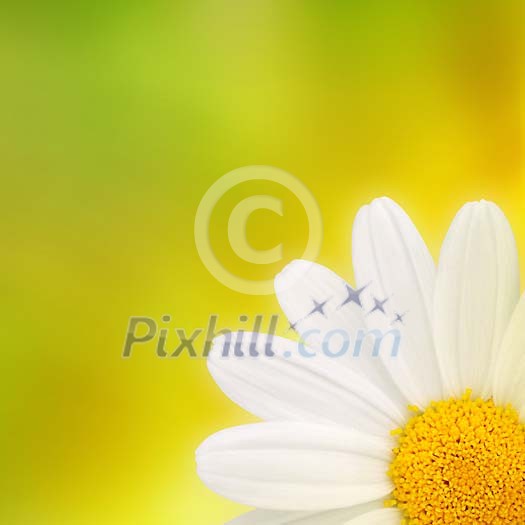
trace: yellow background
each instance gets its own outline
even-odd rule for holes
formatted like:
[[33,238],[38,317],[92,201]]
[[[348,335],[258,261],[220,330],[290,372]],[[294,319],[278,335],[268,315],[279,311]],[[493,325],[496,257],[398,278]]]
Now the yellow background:
[[[314,193],[323,214],[326,232],[319,260],[351,280],[350,231],[357,208],[376,196],[389,195],[403,205],[417,223],[435,255],[454,213],[467,200],[486,198],[500,203],[515,228],[525,270],[523,20],[520,2],[369,1],[127,1],[33,2],[29,0],[0,6],[1,301],[2,323],[0,429],[0,522],[9,525],[220,525],[244,510],[207,491],[195,475],[194,450],[211,432],[253,419],[223,396],[208,374],[204,359],[157,359],[154,344],[139,346],[130,360],[120,358],[128,320],[131,315],[172,316],[170,327],[191,330],[206,325],[209,314],[220,313],[220,327],[240,327],[239,314],[278,313],[276,298],[243,295],[225,288],[206,271],[196,252],[192,225],[199,201],[213,182],[234,168],[256,164],[274,165],[299,177]],[[233,189],[221,202],[212,225],[213,242],[227,268],[247,277],[268,277],[303,250],[307,229],[300,205],[284,190],[262,182]],[[254,247],[267,248],[283,241],[286,256],[280,265],[258,269],[239,261],[229,250],[225,226],[234,203],[257,191],[283,196],[286,217],[260,211],[248,223],[248,236]]]

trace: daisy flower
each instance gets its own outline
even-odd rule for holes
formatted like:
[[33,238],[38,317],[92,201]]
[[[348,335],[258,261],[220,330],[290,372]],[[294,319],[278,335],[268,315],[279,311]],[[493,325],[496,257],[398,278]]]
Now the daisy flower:
[[[208,360],[209,370],[226,396],[265,422],[228,429],[211,436],[197,451],[198,474],[207,486],[220,495],[258,509],[234,520],[230,525],[276,525],[525,524],[525,299],[519,303],[519,268],[515,238],[504,215],[497,206],[486,201],[466,204],[456,216],[444,241],[437,270],[424,241],[403,209],[384,197],[362,208],[355,219],[352,250],[356,285],[355,289],[327,268],[305,261],[294,261],[276,277],[275,288],[280,305],[303,342],[285,338],[239,333],[230,338],[217,338]],[[377,351],[370,342],[335,357],[324,344],[344,332],[354,334],[372,332],[400,334],[399,352]],[[340,339],[340,348],[348,348],[348,340]]]

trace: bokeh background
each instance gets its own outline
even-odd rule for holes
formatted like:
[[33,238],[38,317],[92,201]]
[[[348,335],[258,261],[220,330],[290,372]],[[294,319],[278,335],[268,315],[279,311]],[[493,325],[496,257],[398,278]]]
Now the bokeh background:
[[[0,8],[0,232],[1,361],[0,376],[0,522],[9,525],[219,525],[245,510],[207,491],[195,475],[194,450],[208,434],[253,419],[223,396],[208,374],[204,359],[158,359],[153,344],[138,347],[130,360],[120,357],[130,315],[172,316],[171,329],[204,327],[211,312],[220,314],[220,327],[240,327],[239,316],[279,312],[275,296],[248,296],[229,290],[208,273],[197,255],[192,225],[199,201],[213,182],[234,168],[256,164],[277,166],[299,177],[318,199],[326,228],[319,260],[351,280],[350,236],[352,220],[360,205],[379,195],[389,195],[401,203],[414,218],[435,255],[455,211],[467,200],[486,198],[499,202],[515,228],[525,271],[523,17],[520,1],[371,1],[117,0],[4,2]],[[244,184],[226,194],[212,217],[212,239],[222,261],[231,270],[251,278],[269,277],[303,250],[308,228],[299,203],[284,189],[270,183]],[[258,269],[239,260],[229,248],[225,226],[234,203],[255,192],[280,196],[285,204],[285,217],[262,211],[251,216],[247,236],[254,247],[286,246],[282,263]],[[167,347],[176,347],[175,335]]]

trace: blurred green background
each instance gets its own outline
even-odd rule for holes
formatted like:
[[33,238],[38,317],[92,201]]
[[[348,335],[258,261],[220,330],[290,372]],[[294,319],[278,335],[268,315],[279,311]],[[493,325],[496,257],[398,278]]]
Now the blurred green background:
[[[198,203],[212,183],[234,168],[256,164],[274,165],[299,177],[315,195],[324,217],[325,233],[319,261],[351,279],[350,236],[352,220],[359,206],[377,196],[388,195],[399,201],[414,218],[435,255],[455,211],[467,200],[485,198],[498,201],[513,223],[522,255],[525,244],[523,17],[521,2],[311,1],[82,1],[76,3],[58,1],[3,3],[0,9],[1,312],[3,320],[0,395],[0,522],[9,525],[220,525],[244,510],[207,491],[195,475],[194,450],[205,437],[219,429],[253,420],[222,395],[206,371],[205,359],[157,359],[154,344],[138,346],[131,360],[121,359],[122,348],[130,315],[173,316],[169,326],[191,330],[206,325],[209,313],[220,313],[220,327],[239,327],[239,314],[278,313],[276,298],[244,295],[224,287],[203,267],[194,245],[193,223]],[[283,188],[256,182],[231,190],[220,203],[212,227],[214,244],[227,268],[251,278],[269,277],[303,250],[308,228],[299,204]],[[253,246],[266,249],[282,241],[286,258],[279,264],[257,269],[238,260],[229,248],[225,224],[234,204],[253,192],[280,195],[286,205],[283,219],[267,211],[253,214],[247,232]]]

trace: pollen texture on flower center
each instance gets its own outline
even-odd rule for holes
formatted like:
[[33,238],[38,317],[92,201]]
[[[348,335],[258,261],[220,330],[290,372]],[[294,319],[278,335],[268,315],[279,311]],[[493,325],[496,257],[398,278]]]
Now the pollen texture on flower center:
[[393,498],[388,504],[398,507],[404,514],[403,523],[408,525],[443,524],[511,524],[518,525],[525,524],[525,426],[520,423],[518,413],[511,406],[503,407],[496,406],[492,400],[472,399],[469,391],[462,398],[432,403],[425,411],[414,416],[403,429],[393,432],[399,439],[389,473],[395,486]]

